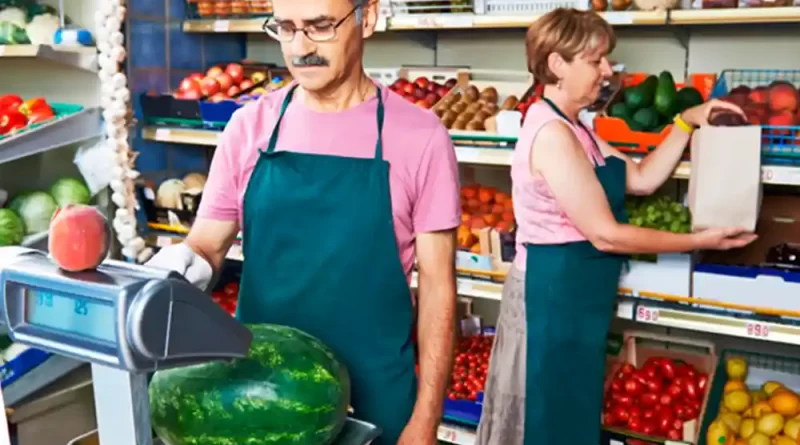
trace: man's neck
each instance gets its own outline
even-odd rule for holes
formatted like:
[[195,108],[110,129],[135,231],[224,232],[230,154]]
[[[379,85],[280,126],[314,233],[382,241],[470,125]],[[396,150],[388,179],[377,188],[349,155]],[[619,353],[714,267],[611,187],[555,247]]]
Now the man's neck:
[[342,80],[343,81],[333,86],[328,90],[312,92],[300,88],[300,95],[305,106],[312,110],[320,112],[339,112],[354,107],[363,103],[372,97],[376,94],[377,89],[373,81],[360,69],[351,76]]

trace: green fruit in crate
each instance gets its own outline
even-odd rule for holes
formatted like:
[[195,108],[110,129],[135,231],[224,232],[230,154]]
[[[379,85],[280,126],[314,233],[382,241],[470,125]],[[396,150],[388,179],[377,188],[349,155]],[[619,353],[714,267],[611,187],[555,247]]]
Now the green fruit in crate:
[[642,128],[642,131],[650,131],[654,129],[659,126],[659,116],[657,112],[654,108],[649,107],[645,108],[642,108],[636,111],[633,115],[632,119],[638,126]]
[[350,381],[348,372],[327,347],[314,337],[292,328],[267,324],[247,326],[254,334],[248,358],[226,362],[216,362],[155,372],[149,390],[152,425],[158,437],[169,445],[327,445],[339,434],[346,420],[350,397]]
[[703,97],[699,90],[693,87],[685,87],[677,92],[676,97],[678,103],[679,109],[681,112],[687,109],[704,103]]
[[675,83],[672,74],[667,71],[663,71],[658,78],[658,83],[654,98],[654,106],[659,115],[672,118],[678,109],[677,98],[677,93]]
[[623,101],[612,105],[609,110],[608,115],[612,117],[628,120],[632,117],[630,111]]

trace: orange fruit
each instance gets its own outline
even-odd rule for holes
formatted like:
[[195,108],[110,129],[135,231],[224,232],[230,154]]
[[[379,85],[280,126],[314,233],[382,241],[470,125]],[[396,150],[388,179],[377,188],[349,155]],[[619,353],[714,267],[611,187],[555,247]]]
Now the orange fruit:
[[787,391],[777,390],[769,400],[769,405],[775,412],[788,417],[795,416],[800,410],[800,399],[797,395]]
[[462,212],[461,217],[461,218],[462,223],[468,222],[470,220],[471,216],[470,214],[466,212]]
[[505,211],[505,209],[503,205],[498,203],[496,203],[491,206],[490,212],[494,214],[500,215],[501,214]]
[[509,198],[503,202],[503,204],[506,210],[511,211],[513,211],[513,202],[512,198]]
[[469,210],[473,212],[477,211],[480,209],[481,203],[476,199],[469,199],[466,205]]
[[470,222],[470,228],[473,229],[481,229],[487,227],[486,221],[485,221],[483,217],[479,216],[473,216]]
[[498,221],[499,221],[499,217],[495,214],[489,213],[483,215],[484,221],[490,226],[495,226]]
[[510,199],[509,195],[508,195],[504,193],[500,192],[495,195],[494,200],[497,204],[502,204],[506,201]]
[[476,197],[478,192],[477,187],[473,186],[465,186],[461,188],[461,196],[467,199],[471,199]]
[[478,199],[481,203],[488,204],[492,202],[494,197],[494,194],[490,189],[486,188],[481,188],[478,192]]
[[480,243],[475,243],[470,249],[470,253],[477,254],[481,254],[481,248]]
[[506,211],[508,212],[504,212],[501,216],[502,220],[507,222],[512,223],[515,221],[513,213]]
[[727,381],[724,387],[724,393],[730,392],[736,390],[746,390],[747,388],[743,381],[737,380],[730,380],[728,381]]

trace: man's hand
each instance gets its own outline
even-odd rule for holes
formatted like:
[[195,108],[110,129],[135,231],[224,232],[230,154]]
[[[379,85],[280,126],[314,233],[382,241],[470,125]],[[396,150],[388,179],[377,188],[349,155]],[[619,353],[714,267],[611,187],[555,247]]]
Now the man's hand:
[[413,417],[404,429],[396,445],[438,445],[437,434],[437,427],[430,425],[430,422],[424,420],[415,420]]

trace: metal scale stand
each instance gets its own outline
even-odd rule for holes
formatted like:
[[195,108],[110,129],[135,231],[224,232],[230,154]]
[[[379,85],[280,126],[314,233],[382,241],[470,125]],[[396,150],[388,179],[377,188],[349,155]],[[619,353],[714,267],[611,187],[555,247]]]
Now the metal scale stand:
[[[95,271],[75,273],[62,272],[42,251],[18,247],[2,247],[0,253],[0,321],[4,321],[13,341],[91,364],[100,445],[152,445],[148,392],[148,374],[154,370],[246,357],[252,338],[251,332],[214,303],[207,295],[174,272],[107,259]],[[367,445],[381,433],[375,426],[351,419],[336,444],[341,445]]]

